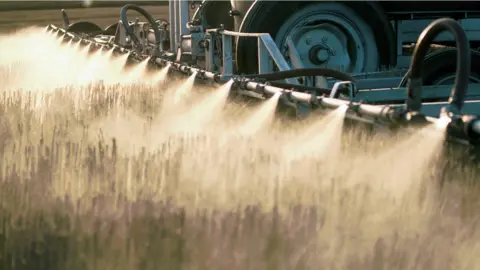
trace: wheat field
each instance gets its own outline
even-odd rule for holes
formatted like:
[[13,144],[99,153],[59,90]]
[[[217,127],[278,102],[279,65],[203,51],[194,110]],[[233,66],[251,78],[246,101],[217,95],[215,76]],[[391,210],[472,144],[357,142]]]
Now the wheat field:
[[[319,112],[306,119],[296,121],[281,115],[270,120],[272,108],[235,97],[218,107],[211,104],[212,97],[219,89],[213,86],[196,86],[176,104],[172,106],[172,96],[186,85],[184,79],[171,78],[153,83],[151,79],[157,70],[139,74],[134,80],[123,80],[135,67],[123,71],[114,60],[105,62],[94,76],[108,74],[109,81],[81,83],[78,77],[90,67],[92,56],[83,58],[69,46],[61,45],[38,28],[31,28],[0,38],[0,58],[2,87],[0,94],[0,269],[73,269],[142,269],[437,269],[480,269],[478,239],[478,165],[467,160],[464,148],[450,149],[426,131],[415,134],[372,132],[370,128],[342,124],[342,112]],[[238,132],[248,126],[252,132]]]

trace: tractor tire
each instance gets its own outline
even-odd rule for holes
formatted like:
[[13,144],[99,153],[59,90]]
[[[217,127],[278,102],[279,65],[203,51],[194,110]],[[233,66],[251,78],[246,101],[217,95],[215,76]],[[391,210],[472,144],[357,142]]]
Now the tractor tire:
[[86,21],[79,21],[74,23],[73,23],[66,29],[68,32],[75,33],[84,33],[89,34],[96,33],[100,33],[104,30],[101,27],[94,23]]
[[[282,44],[277,43],[282,37],[278,37],[279,31],[285,32],[285,23],[295,21],[295,17],[301,19],[317,16],[315,21],[309,23],[329,21],[336,23],[337,18],[342,20],[361,36],[365,53],[363,57],[364,66],[352,72],[364,72],[375,71],[382,67],[396,66],[396,41],[394,32],[382,8],[376,2],[334,2],[322,1],[318,2],[294,1],[285,2],[263,1],[256,1],[249,9],[240,27],[239,32],[256,33],[269,33],[276,42],[281,49]],[[257,61],[258,57],[257,50],[257,43],[255,38],[239,37],[236,43],[236,59],[237,69],[240,73],[251,74],[258,73]],[[289,34],[287,29],[285,36]],[[348,47],[353,46],[348,43]]]
[[106,35],[109,35],[114,36],[116,33],[118,25],[118,21],[117,23],[112,24],[105,28],[103,33]]
[[[443,85],[454,84],[457,61],[457,52],[456,48],[448,48],[446,49],[436,51],[429,54],[425,57],[423,71],[423,85],[427,86],[432,85]],[[476,51],[471,51],[471,66],[470,83],[480,83],[480,53]],[[400,87],[407,87],[409,74],[408,72],[401,81]]]
[[193,16],[193,21],[200,21],[204,28],[219,28],[223,23],[224,29],[229,30],[234,30],[234,20],[232,16],[230,16],[231,6],[230,1],[221,1],[207,0],[203,0],[201,5],[197,8]]

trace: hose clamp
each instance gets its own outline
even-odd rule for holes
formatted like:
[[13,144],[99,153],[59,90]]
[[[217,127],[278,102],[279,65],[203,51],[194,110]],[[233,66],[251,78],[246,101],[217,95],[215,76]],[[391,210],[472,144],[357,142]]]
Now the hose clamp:
[[268,95],[265,90],[265,85],[263,84],[257,83],[255,87],[255,92],[260,94],[264,97],[267,97]]
[[310,98],[309,102],[312,106],[316,108],[319,107],[320,103],[319,105],[319,97],[318,99],[316,91],[307,91],[306,94],[307,92],[310,96]]
[[360,110],[362,103],[363,105],[363,100],[360,100],[355,102],[352,100],[350,100],[347,106],[348,106],[348,109],[355,113],[357,116],[361,116]]
[[156,63],[156,58],[157,57],[153,56],[149,58],[148,63],[150,65],[155,65]]
[[247,83],[250,82],[248,79],[244,78],[240,78],[239,81],[239,88],[242,90],[247,90]]
[[292,91],[284,91],[286,90],[282,91],[280,96],[279,99],[283,104],[294,108],[297,108],[297,100],[295,100],[292,96]]
[[221,74],[217,73],[215,73],[213,77],[214,82],[219,83],[221,83],[222,78]]
[[207,79],[206,75],[206,71],[204,70],[201,70],[197,71],[197,78],[199,78],[203,80],[206,80]]
[[232,84],[231,88],[234,89],[238,89],[240,85],[240,81],[238,77],[232,77],[231,80],[232,80]]

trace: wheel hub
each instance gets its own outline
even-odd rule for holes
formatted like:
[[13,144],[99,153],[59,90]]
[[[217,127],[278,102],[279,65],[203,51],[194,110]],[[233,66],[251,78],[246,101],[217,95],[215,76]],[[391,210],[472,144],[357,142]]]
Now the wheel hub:
[[318,66],[338,69],[341,70],[348,70],[351,66],[353,64],[351,54],[354,58],[357,53],[349,50],[348,45],[348,38],[340,28],[328,23],[324,23],[316,26],[306,26],[300,27],[291,35],[296,48],[304,65],[312,67]]
[[[347,72],[363,72],[366,59],[366,51],[362,37],[350,23],[347,18],[328,13],[329,14],[316,14],[302,20],[295,21],[286,32],[284,37],[290,36],[301,61],[304,67],[318,67],[335,69]],[[285,49],[283,53],[288,57],[288,46],[281,46]]]
[[317,65],[321,65],[327,63],[328,63],[329,60],[331,55],[331,51],[327,46],[321,45],[317,45],[312,47],[309,51],[309,60],[313,63]]

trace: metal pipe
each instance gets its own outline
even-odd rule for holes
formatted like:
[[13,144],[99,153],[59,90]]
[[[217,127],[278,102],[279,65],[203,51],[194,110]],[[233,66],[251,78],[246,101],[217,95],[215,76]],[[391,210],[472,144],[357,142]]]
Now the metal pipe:
[[265,33],[253,33],[237,32],[226,30],[222,30],[212,29],[208,32],[218,32],[225,35],[237,37],[254,37],[258,38],[260,36],[265,35]]
[[176,43],[175,28],[175,17],[176,19],[175,12],[175,0],[169,0],[169,16],[170,26],[169,24],[170,30],[169,29],[170,37],[170,47],[173,52],[176,47]]
[[[396,120],[393,115],[397,110],[388,105],[380,106],[356,103],[350,101],[324,97],[316,96],[306,93],[298,92],[261,83],[256,82],[251,79],[239,77],[234,77],[233,79],[241,82],[234,87],[243,90],[249,90],[257,93],[260,90],[269,95],[273,95],[277,93],[288,93],[289,96],[293,101],[309,103],[318,103],[318,105],[328,108],[334,109],[343,106],[348,106],[353,114],[361,115],[383,120],[394,124]],[[158,57],[154,57],[152,62],[160,66],[165,66],[170,65],[170,67],[179,71],[185,74],[190,75],[196,72],[198,77],[220,83],[226,82],[228,79],[220,74],[192,67]],[[136,54],[125,49],[125,52],[135,55]]]
[[407,88],[407,92],[406,111],[412,111],[419,112],[422,104],[421,93],[423,82],[422,71],[423,73],[423,62],[432,42],[441,32],[446,31],[450,32],[455,38],[457,50],[457,59],[456,76],[449,100],[450,104],[449,109],[459,113],[462,109],[469,81],[471,64],[470,55],[470,45],[466,35],[460,24],[454,20],[449,18],[443,18],[434,21],[422,32],[417,42],[411,61],[409,84]]
[[[334,109],[344,105],[348,107],[346,117],[351,119],[369,122],[379,121],[391,125],[402,123],[403,111],[396,106],[388,105],[372,105],[332,98],[312,95],[308,93],[298,92],[261,83],[242,77],[232,77],[237,82],[232,87],[232,89],[249,91],[262,94],[273,95],[277,93],[281,93],[285,94],[293,101],[309,103],[327,108]],[[171,69],[190,75],[196,71],[198,78],[213,81],[217,83],[222,83],[227,81],[230,77],[225,77],[220,74],[188,66],[177,62],[173,62],[163,58],[157,57],[153,57],[151,62],[163,67],[170,65]],[[468,122],[469,130],[476,136],[480,136],[480,120],[475,119]],[[138,54],[123,48],[122,53],[129,53],[133,57],[137,57],[139,61],[144,60],[147,56]],[[426,117],[420,115],[425,122],[435,123],[440,120],[438,118]],[[68,34],[64,37],[72,39],[77,38],[80,40],[89,41],[72,34]],[[57,34],[64,34],[65,30],[52,26],[49,29],[58,30]],[[97,44],[93,41],[92,44]]]
[[187,24],[189,21],[189,5],[187,0],[178,0],[179,2],[178,7],[179,5],[179,30],[180,28],[179,36],[181,37],[183,35],[187,34],[188,31]]
[[374,118],[380,118],[385,121],[395,123],[397,120],[394,114],[397,110],[388,105],[378,106],[380,105],[372,105],[356,103],[345,100],[324,97],[312,96],[311,94],[293,91],[260,83],[252,81],[247,81],[243,90],[248,90],[256,92],[260,89],[269,95],[273,95],[284,92],[289,93],[291,99],[298,102],[303,102],[307,103],[316,102],[321,106],[328,108],[335,109],[341,106],[345,106],[349,107],[351,112],[357,114]]
[[175,32],[175,36],[176,48],[175,46],[172,50],[175,54],[177,51],[178,47],[182,46],[181,45],[180,32],[180,24],[179,19],[180,21],[179,10],[179,0],[172,0],[174,1],[175,17],[175,29],[174,34]]

